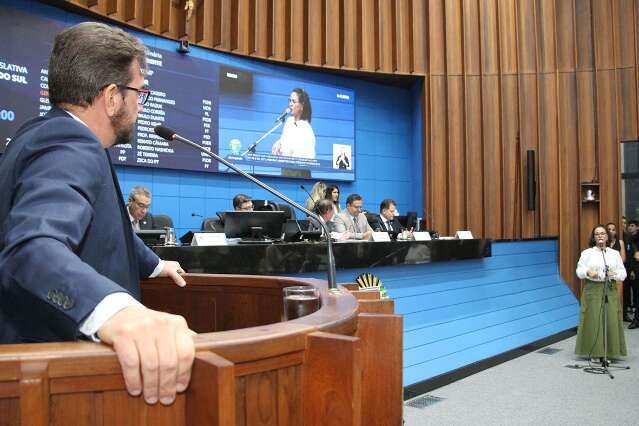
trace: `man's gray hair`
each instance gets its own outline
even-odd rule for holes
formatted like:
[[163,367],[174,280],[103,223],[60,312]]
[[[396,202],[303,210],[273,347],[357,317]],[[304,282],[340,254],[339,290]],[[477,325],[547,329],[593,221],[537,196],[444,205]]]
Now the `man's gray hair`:
[[136,59],[141,69],[146,69],[145,48],[139,39],[118,28],[95,22],[85,22],[66,29],[56,36],[49,62],[48,78],[49,92],[49,101],[53,105],[64,103],[86,107],[91,105],[102,89],[110,84],[128,86],[133,78],[130,72],[131,63]]
[[146,188],[142,186],[134,186],[130,191],[128,197],[128,201],[131,202],[136,201],[136,197],[140,195],[144,196],[150,199],[151,199],[152,196],[150,191]]

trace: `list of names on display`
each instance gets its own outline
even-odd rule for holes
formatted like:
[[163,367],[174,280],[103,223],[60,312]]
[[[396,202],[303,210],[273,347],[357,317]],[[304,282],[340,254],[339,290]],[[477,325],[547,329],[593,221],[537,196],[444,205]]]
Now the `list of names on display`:
[[176,142],[166,141],[154,133],[154,126],[165,125],[188,137],[202,137],[203,146],[217,153],[217,132],[218,122],[216,69],[208,62],[197,58],[183,57],[175,53],[157,49],[147,51],[147,68],[146,81],[152,92],[138,117],[132,143],[112,147],[112,156],[114,163],[119,164],[189,170],[205,170],[210,168],[211,159],[189,147]]

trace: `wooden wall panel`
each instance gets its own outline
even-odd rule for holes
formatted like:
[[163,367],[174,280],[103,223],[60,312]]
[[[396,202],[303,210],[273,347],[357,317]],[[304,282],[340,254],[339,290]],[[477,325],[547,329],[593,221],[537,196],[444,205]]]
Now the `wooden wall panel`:
[[557,190],[559,182],[557,156],[558,158],[557,135],[557,101],[556,78],[555,74],[540,74],[538,82],[539,110],[539,120],[538,124],[540,141],[538,153],[539,168],[540,172],[538,177],[540,220],[540,235],[558,235],[559,227],[558,215],[559,195]]
[[536,4],[537,38],[538,60],[538,70],[542,72],[554,72],[556,68],[555,43],[555,15],[554,0],[538,0]]
[[448,197],[448,217],[450,233],[460,230],[467,229],[466,222],[466,211],[465,196],[466,192],[465,165],[467,160],[465,156],[464,125],[464,89],[462,76],[448,76],[447,91],[448,147],[449,145],[448,153],[450,166],[448,170],[448,186],[451,188],[458,188],[458,190],[449,192]]
[[410,73],[413,69],[413,57],[412,52],[414,51],[412,33],[413,26],[412,21],[411,0],[398,0],[397,4],[396,25],[396,57],[397,71],[403,73]]
[[590,70],[594,69],[594,49],[592,35],[592,17],[591,4],[590,0],[575,0],[575,23],[576,45],[576,54],[577,68],[580,70]]
[[[639,0],[197,0],[193,17],[187,24],[182,0],[68,0],[75,5],[141,29],[172,38],[188,37],[191,42],[206,47],[285,62],[341,69],[422,76],[424,183],[425,210],[432,211],[429,225],[446,234],[464,225],[478,236],[500,238],[536,237],[543,235],[560,235],[561,275],[574,287],[573,266],[576,247],[583,248],[585,239],[595,221],[619,219],[619,139],[639,138],[639,50],[637,31],[639,27]],[[538,193],[536,210],[526,209],[525,152],[530,149],[536,152]],[[581,205],[579,182],[601,182],[601,205]]]
[[[522,156],[529,150],[535,151],[536,157],[536,169],[535,171],[536,181],[539,182],[539,140],[537,124],[538,123],[537,90],[537,76],[534,74],[522,74],[519,78],[519,103],[520,125],[520,144]],[[536,210],[522,209],[522,238],[530,238],[539,235],[539,195],[537,190],[536,205]],[[527,194],[525,184],[522,178],[521,188],[522,194]],[[524,167],[522,175],[524,177],[527,172]]]
[[483,177],[484,209],[485,213],[484,222],[484,236],[488,238],[496,238],[502,234],[503,194],[501,171],[502,173],[502,159],[500,114],[499,77],[495,75],[489,75],[482,79],[482,127],[484,170]]
[[615,72],[611,70],[602,70],[596,75],[597,98],[596,113],[598,150],[597,154],[599,167],[600,195],[600,210],[599,215],[600,223],[615,221],[620,217],[619,210],[619,179],[618,154],[619,148],[617,140],[617,124],[616,91]]
[[572,0],[564,0],[555,3],[557,42],[556,40],[557,50],[556,54],[557,60],[557,70],[561,72],[574,71],[576,66],[575,57],[574,5]]
[[448,205],[447,200],[448,190],[447,181],[448,171],[447,126],[446,78],[442,76],[430,76],[430,85],[431,100],[430,109],[430,136],[429,140],[430,148],[429,168],[431,177],[430,186],[432,190],[428,192],[434,229],[440,230],[440,232],[448,232]]
[[461,27],[462,29],[461,14],[461,3],[457,0],[445,0],[445,35],[446,71],[447,75],[457,76],[462,74],[463,70],[463,41]]
[[430,75],[444,75],[446,71],[446,58],[445,29],[444,4],[440,1],[433,1],[429,3],[428,17],[429,57],[429,68]]
[[635,21],[634,10],[635,0],[613,0],[614,24],[614,37],[615,57],[616,67],[631,67],[635,66]]
[[572,277],[568,282],[575,294],[578,289],[578,281],[574,275],[575,260],[581,251],[579,221],[575,219],[575,213],[580,211],[580,185],[578,173],[574,173],[575,160],[579,158],[578,147],[577,116],[577,85],[575,73],[561,73],[558,77],[558,117],[559,127],[558,131],[559,157],[559,213],[559,234],[566,256],[560,259],[560,273],[565,277]]
[[482,144],[482,107],[481,76],[465,76],[465,133],[466,159],[466,219],[467,227],[476,235],[485,235],[483,221],[485,215],[478,215],[473,212],[484,211],[483,191],[483,185],[477,185],[477,181],[482,183],[484,166]]
[[493,75],[499,73],[498,46],[499,48],[498,38],[497,15],[497,0],[480,0],[480,23],[481,45],[481,57],[482,73],[488,75]]
[[476,76],[481,74],[480,42],[479,19],[479,8],[476,0],[463,0],[462,18],[463,20],[463,34],[464,74]]
[[516,12],[515,0],[504,0],[499,2],[498,14],[499,34],[500,69],[502,74],[516,74],[517,70],[517,40],[516,23],[517,19]]
[[613,44],[613,26],[614,26],[612,13],[611,2],[605,1],[595,1],[591,2],[592,12],[594,48],[595,65],[597,69],[609,69],[613,68],[615,64],[614,57],[615,50]]
[[535,8],[535,0],[521,0],[517,2],[517,27],[518,49],[518,64],[520,73],[525,74],[533,73],[537,72],[536,37]]
[[517,144],[519,143],[518,82],[516,75],[504,75],[501,81],[501,134],[502,156],[503,224],[502,236],[509,239],[520,238],[521,234],[520,225],[521,206],[523,199],[521,189],[521,177],[525,176],[522,169],[522,156],[518,153]]

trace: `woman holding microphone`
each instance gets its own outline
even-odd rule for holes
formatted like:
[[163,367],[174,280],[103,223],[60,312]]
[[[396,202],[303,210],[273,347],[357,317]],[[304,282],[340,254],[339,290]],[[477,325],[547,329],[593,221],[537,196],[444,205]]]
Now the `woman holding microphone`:
[[580,319],[578,329],[575,352],[579,356],[594,358],[604,357],[604,289],[608,296],[606,338],[607,336],[606,354],[608,358],[616,359],[627,355],[618,291],[614,281],[623,281],[626,277],[626,272],[619,252],[607,247],[608,235],[606,229],[603,225],[597,225],[591,232],[590,247],[582,252],[577,266],[576,273],[579,278],[585,280],[581,297]]

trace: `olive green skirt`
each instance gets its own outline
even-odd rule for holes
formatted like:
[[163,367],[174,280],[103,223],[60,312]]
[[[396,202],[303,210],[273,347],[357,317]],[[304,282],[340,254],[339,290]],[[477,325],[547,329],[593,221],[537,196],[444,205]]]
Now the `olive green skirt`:
[[[604,323],[602,300],[604,283],[586,280],[581,297],[580,319],[578,329],[575,352],[577,355],[596,358],[604,356],[604,335],[603,331]],[[617,287],[614,281],[608,290],[607,329],[607,357],[615,359],[627,355],[622,318]]]

